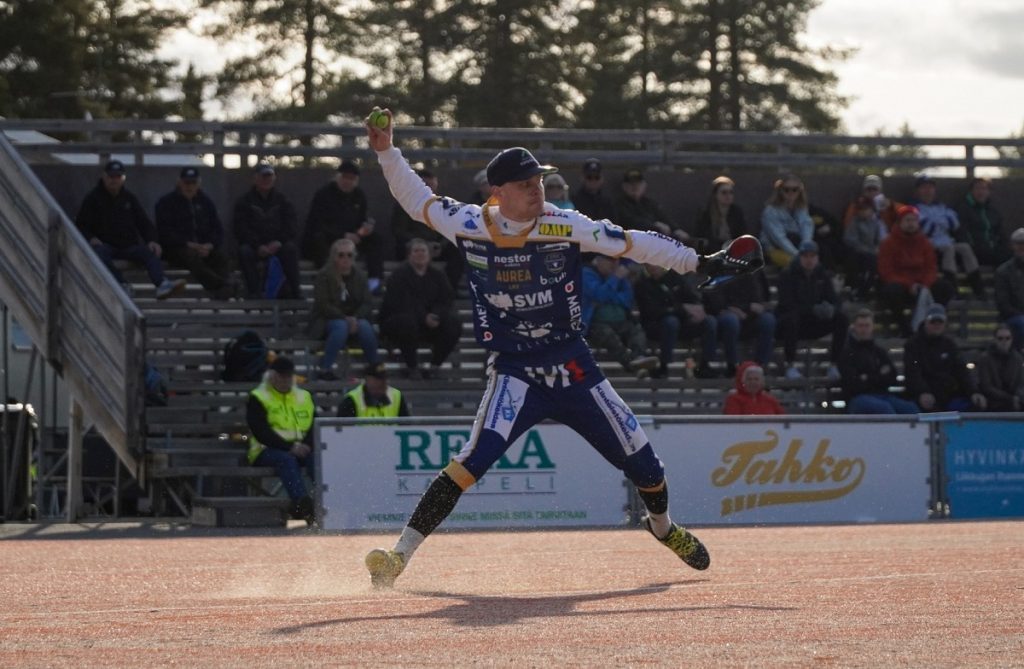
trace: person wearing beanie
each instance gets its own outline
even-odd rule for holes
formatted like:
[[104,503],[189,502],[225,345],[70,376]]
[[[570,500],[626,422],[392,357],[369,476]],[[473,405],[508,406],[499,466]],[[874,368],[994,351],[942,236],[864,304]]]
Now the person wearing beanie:
[[881,177],[870,173],[863,180],[859,195],[853,199],[844,214],[843,219],[844,230],[848,227],[858,210],[858,200],[864,198],[871,202],[874,212],[885,226],[887,231],[891,230],[898,222],[898,211],[904,204],[886,196],[883,191],[883,181]]
[[735,380],[735,388],[729,391],[723,409],[723,415],[785,415],[785,411],[777,399],[770,394],[765,388],[765,376],[764,369],[754,361],[744,361],[737,369]]
[[615,221],[615,206],[610,196],[602,190],[605,183],[602,165],[598,159],[590,158],[585,161],[582,167],[583,182],[572,196],[574,208],[594,220],[610,220]]

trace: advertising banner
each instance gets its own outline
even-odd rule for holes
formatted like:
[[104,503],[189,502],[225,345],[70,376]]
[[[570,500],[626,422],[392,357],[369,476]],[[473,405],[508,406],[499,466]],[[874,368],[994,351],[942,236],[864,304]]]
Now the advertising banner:
[[848,522],[886,522],[927,520],[930,500],[928,426],[916,423],[762,422],[662,424],[648,433],[668,471],[673,518],[683,524]]
[[[445,520],[445,527],[476,528],[523,527],[609,526],[623,524],[627,519],[628,490],[623,484],[623,476],[573,431],[561,425],[540,425],[530,430],[514,444],[490,471],[463,495],[453,513]],[[323,529],[333,530],[402,529],[424,491],[470,436],[470,424],[347,425],[317,421],[321,448],[318,474],[322,480]]]
[[966,421],[961,423],[947,423],[943,425],[947,441],[945,447],[946,491],[952,518],[1024,517],[1024,422],[998,421]]

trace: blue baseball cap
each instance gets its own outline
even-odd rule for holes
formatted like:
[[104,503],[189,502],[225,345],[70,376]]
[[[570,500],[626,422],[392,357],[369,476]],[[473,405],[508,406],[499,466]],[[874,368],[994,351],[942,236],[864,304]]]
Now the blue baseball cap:
[[556,167],[548,165],[541,165],[533,155],[526,149],[522,147],[513,147],[502,151],[493,158],[486,167],[487,182],[492,186],[501,186],[508,182],[521,181],[528,179],[536,175],[550,174],[559,171]]

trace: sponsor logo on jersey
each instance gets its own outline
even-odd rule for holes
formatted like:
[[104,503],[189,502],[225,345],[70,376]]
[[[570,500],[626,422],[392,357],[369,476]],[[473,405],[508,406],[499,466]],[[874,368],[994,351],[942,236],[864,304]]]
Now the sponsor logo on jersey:
[[549,366],[525,367],[524,371],[529,374],[548,387],[553,388],[564,388],[584,380],[585,372],[574,358],[567,363]]
[[468,239],[462,239],[462,244],[465,249],[469,249],[486,252],[488,248],[485,244]]
[[527,321],[521,321],[514,326],[514,332],[518,335],[533,339],[537,339],[542,338],[551,333],[552,323],[537,324]]
[[509,265],[513,266],[518,265],[529,264],[532,259],[532,254],[525,253],[521,254],[514,254],[505,256],[499,255],[494,256],[493,260],[495,264],[504,265]]
[[507,310],[514,308],[518,310],[527,311],[546,307],[554,303],[553,292],[549,289],[543,291],[531,293],[523,293],[512,295],[506,292],[492,293],[485,293],[485,297],[491,305],[498,309]]
[[532,281],[532,274],[530,270],[525,268],[517,268],[515,269],[498,269],[495,274],[496,281],[508,284],[513,284],[526,283]]
[[570,215],[568,211],[557,208],[553,208],[555,209],[546,210],[543,215],[550,218],[559,218],[568,219]]
[[565,272],[561,272],[561,273],[551,277],[549,277],[542,275],[539,278],[539,283],[543,286],[556,285],[560,283],[567,278],[568,274]]
[[486,271],[489,269],[488,257],[467,251],[465,255],[468,264],[472,267],[479,270]]
[[546,223],[541,223],[538,230],[539,234],[547,236],[568,237],[572,235],[572,225],[568,224]]
[[471,217],[466,219],[463,223],[463,229],[469,231],[478,231],[479,227],[473,217]]
[[567,299],[568,301],[568,309],[570,320],[570,328],[577,333],[583,330],[582,315],[582,310],[579,298],[577,295],[569,295]]
[[565,242],[545,243],[536,245],[537,250],[542,253],[561,251],[568,250],[571,246],[570,242]]
[[459,212],[464,205],[455,201],[447,197],[442,197],[440,201],[443,210],[446,212],[448,216],[453,216]]
[[621,400],[606,380],[590,390],[592,396],[602,411],[616,433],[625,450],[631,454],[636,452],[646,444],[647,439],[635,416]]
[[549,274],[556,274],[564,271],[566,264],[566,257],[564,253],[557,252],[555,253],[548,253],[543,255],[543,260],[545,268]]
[[601,225],[605,235],[606,236],[611,239],[625,240],[625,232],[620,226],[609,223],[602,223]]

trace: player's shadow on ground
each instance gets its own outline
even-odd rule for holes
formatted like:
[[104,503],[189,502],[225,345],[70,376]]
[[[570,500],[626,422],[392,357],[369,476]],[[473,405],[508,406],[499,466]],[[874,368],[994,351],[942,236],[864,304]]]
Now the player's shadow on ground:
[[708,610],[745,610],[778,611],[794,610],[794,607],[782,607],[735,604],[671,607],[660,606],[638,608],[627,606],[594,610],[576,610],[579,605],[597,601],[622,599],[661,593],[670,589],[672,583],[661,583],[634,589],[569,595],[529,596],[486,596],[434,591],[417,591],[409,593],[426,597],[459,600],[439,609],[412,614],[356,616],[318,621],[278,628],[278,634],[292,634],[308,630],[350,623],[377,620],[444,620],[451,625],[471,627],[484,627],[517,624],[529,619],[554,617],[634,615],[638,613],[680,613]]

